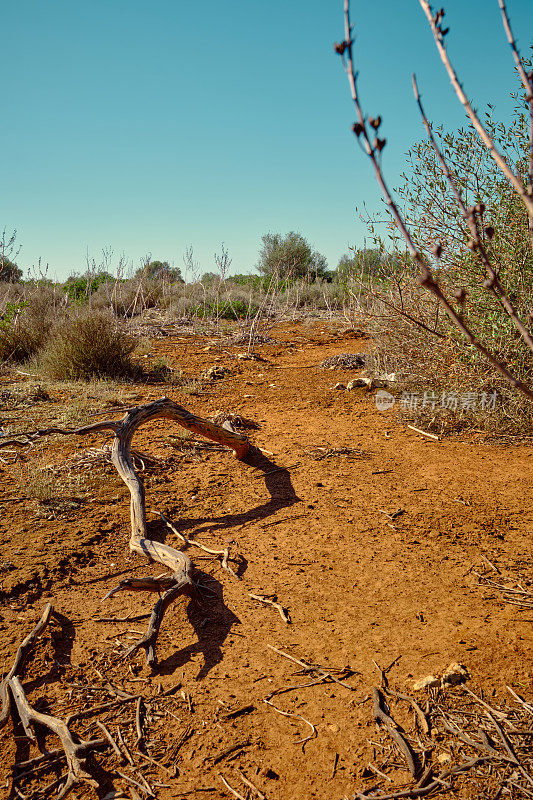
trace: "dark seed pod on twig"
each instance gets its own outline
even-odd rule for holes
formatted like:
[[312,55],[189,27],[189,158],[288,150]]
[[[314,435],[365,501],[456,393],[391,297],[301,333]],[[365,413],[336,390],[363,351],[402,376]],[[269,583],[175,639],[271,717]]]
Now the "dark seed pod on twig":
[[434,285],[434,281],[432,276],[429,270],[425,269],[422,273],[418,279],[420,286],[424,287],[428,287]]
[[485,234],[489,241],[493,239],[495,232],[493,227],[491,226],[487,226],[484,230]]
[[374,141],[374,147],[380,152],[383,150],[386,144],[386,139],[381,139],[377,137],[376,137]]
[[353,133],[357,136],[360,136],[364,131],[364,127],[361,123],[357,122],[352,125],[352,129]]
[[439,31],[442,37],[445,37],[448,33],[449,32],[449,28],[442,29],[442,27]]
[[458,288],[454,293],[454,295],[460,304],[463,305],[465,301],[467,296],[467,291],[463,288]]
[[373,129],[374,128],[377,132],[381,124],[382,120],[381,116],[376,117],[378,118],[369,117],[368,119],[369,123]]
[[343,55],[347,47],[347,43],[348,42],[344,41],[342,42],[338,42],[334,44],[334,49],[337,54],[342,55]]

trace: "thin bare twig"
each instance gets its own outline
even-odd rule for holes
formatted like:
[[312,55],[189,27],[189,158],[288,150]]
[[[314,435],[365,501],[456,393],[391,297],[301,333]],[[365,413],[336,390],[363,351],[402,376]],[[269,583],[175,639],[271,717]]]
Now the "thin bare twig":
[[[533,220],[533,198],[518,175],[514,173],[503,156],[497,149],[492,139],[484,128],[466,95],[449,58],[445,45],[445,36],[448,31],[444,32],[436,16],[434,18],[430,3],[426,0],[418,0],[429,22],[438,51],[456,94],[485,147],[505,177],[521,199],[526,208],[529,218]],[[502,1],[500,0],[500,8],[502,8]]]
[[271,606],[276,609],[285,623],[291,624],[291,620],[289,612],[279,603],[266,597],[261,596],[249,593],[249,597],[260,602]]
[[[381,154],[386,144],[386,140],[377,136],[382,119],[372,120],[375,137],[371,140],[369,130],[370,123],[365,119],[357,90],[357,78],[353,58],[353,30],[350,17],[350,0],[344,0],[345,40],[336,45],[336,51],[342,56],[358,121],[352,127],[354,133],[373,166],[376,179],[381,190],[384,200],[402,235],[413,258],[421,269],[420,284],[435,296],[448,315],[470,344],[477,349],[502,377],[531,400],[533,400],[533,389],[512,374],[507,368],[479,339],[470,329],[443,292],[417,247],[389,190],[381,168]],[[528,212],[533,218],[533,198],[528,195],[525,188],[503,161],[506,171],[506,175],[528,208]],[[444,55],[448,64],[447,54],[442,44],[442,34],[438,32],[427,0],[420,0],[434,31],[441,56]],[[495,149],[491,139],[486,144],[493,157]],[[466,102],[466,97],[453,72],[455,80]]]
[[298,713],[281,710],[273,704],[269,698],[274,695],[269,695],[269,697],[263,699],[263,702],[270,706],[278,713],[284,716],[300,719],[311,728],[311,732],[308,736],[298,740],[294,743],[305,745],[306,742],[312,739],[316,738],[317,732],[315,726],[308,720]]

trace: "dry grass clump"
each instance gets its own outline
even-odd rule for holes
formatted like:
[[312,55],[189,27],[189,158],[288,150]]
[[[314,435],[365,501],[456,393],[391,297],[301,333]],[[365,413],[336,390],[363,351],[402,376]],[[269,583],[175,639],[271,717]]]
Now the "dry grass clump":
[[131,357],[136,345],[135,339],[123,332],[117,325],[116,321],[109,313],[100,311],[86,311],[78,317],[67,319],[56,328],[48,340],[39,358],[39,368],[52,379],[72,380],[108,377],[115,378],[139,378],[142,373],[140,367],[133,362]]
[[148,309],[158,307],[162,301],[166,288],[163,281],[145,278],[138,280],[131,280],[106,284],[101,284],[91,298],[92,308],[99,310],[110,309],[117,317],[130,318],[138,316]]

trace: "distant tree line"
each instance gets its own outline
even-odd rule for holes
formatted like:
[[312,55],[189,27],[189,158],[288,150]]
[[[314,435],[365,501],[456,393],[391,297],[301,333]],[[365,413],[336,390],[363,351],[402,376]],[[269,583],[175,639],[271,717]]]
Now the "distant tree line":
[[[263,236],[255,273],[226,276],[236,283],[261,285],[275,276],[281,281],[291,281],[305,279],[311,282],[319,280],[329,282],[336,281],[345,282],[351,279],[385,279],[405,257],[394,256],[379,248],[359,250],[352,248],[342,256],[334,270],[329,270],[325,256],[318,252],[301,233],[290,231],[285,234],[269,232]],[[101,284],[122,280],[103,269],[88,269],[84,274],[72,273],[65,282],[65,290],[74,301],[79,301],[96,291]],[[134,280],[165,281],[172,283],[185,283],[180,269],[171,266],[169,262],[149,258],[134,272]],[[0,282],[16,283],[22,280],[23,272],[16,263],[0,253]],[[222,279],[219,273],[209,271],[202,274],[201,283],[209,284]]]

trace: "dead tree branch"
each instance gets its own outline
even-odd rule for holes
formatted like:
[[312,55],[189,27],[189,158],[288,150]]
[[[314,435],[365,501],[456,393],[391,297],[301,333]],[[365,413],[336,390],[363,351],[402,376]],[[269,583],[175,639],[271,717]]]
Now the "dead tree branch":
[[[109,745],[108,741],[99,739],[88,741],[78,740],[77,736],[71,733],[66,722],[50,715],[39,712],[30,705],[21,682],[26,660],[37,639],[47,626],[53,613],[52,605],[48,602],[40,619],[18,648],[12,667],[0,685],[0,697],[2,701],[2,708],[0,714],[0,728],[4,726],[11,715],[15,726],[19,721],[26,737],[32,744],[36,744],[36,738],[32,727],[38,725],[46,727],[61,740],[62,749],[51,753],[45,753],[36,761],[46,760],[57,755],[66,757],[68,769],[65,782],[58,793],[56,800],[64,798],[77,783],[84,782],[97,789],[101,784],[86,771],[86,756],[92,751],[104,749]],[[19,780],[23,775],[19,775],[13,780]],[[28,764],[35,763],[33,758]]]
[[[134,467],[131,449],[132,437],[141,426],[156,419],[165,418],[176,422],[183,427],[234,450],[237,459],[243,459],[249,450],[249,443],[246,437],[227,430],[209,421],[196,416],[166,397],[157,401],[128,410],[120,421],[104,421],[75,429],[50,428],[23,434],[25,440],[16,439],[21,444],[32,444],[36,439],[50,434],[71,435],[82,435],[104,431],[113,431],[114,437],[111,452],[111,460],[130,492],[131,525],[130,550],[163,565],[172,572],[170,577],[149,577],[125,579],[105,596],[109,597],[119,591],[150,591],[159,593],[160,597],[152,612],[146,634],[126,652],[126,657],[135,653],[141,648],[145,650],[148,664],[154,669],[157,664],[155,647],[161,623],[168,606],[180,596],[197,597],[196,588],[192,577],[194,566],[188,555],[172,547],[152,540],[148,537],[144,486]],[[222,562],[228,568],[227,557]]]

